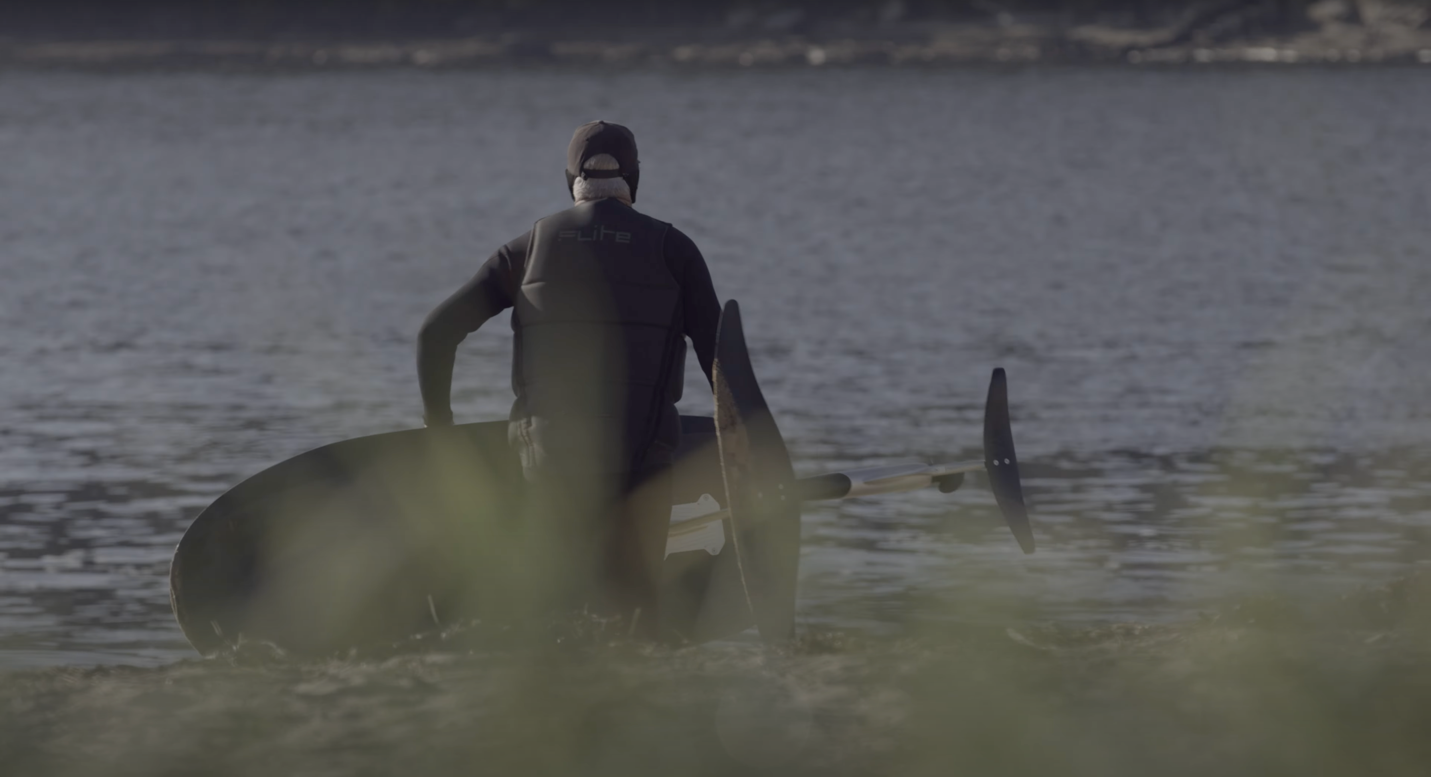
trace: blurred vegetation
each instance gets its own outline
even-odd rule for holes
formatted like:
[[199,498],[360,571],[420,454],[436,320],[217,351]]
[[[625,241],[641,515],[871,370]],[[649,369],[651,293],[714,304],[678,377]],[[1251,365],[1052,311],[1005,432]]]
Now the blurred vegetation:
[[818,25],[870,26],[942,21],[999,24],[1018,22],[1065,25],[1095,22],[1121,26],[1174,26],[1199,15],[1247,12],[1291,29],[1307,24],[1309,7],[1322,6],[1355,23],[1362,2],[1331,0],[1341,11],[1313,0],[605,0],[597,4],[584,0],[198,0],[50,0],[45,3],[0,3],[0,38],[199,37],[309,37],[456,36],[486,34],[513,27],[602,25],[631,28],[696,25],[732,31],[751,30],[798,33]]
[[[771,652],[746,641],[675,650],[631,644],[590,630],[578,638],[502,646],[457,630],[434,642],[319,661],[295,661],[257,644],[210,661],[187,661],[156,669],[126,667],[62,668],[0,675],[0,761],[6,775],[179,774],[249,775],[454,774],[604,775],[1077,775],[1423,775],[1431,757],[1430,579],[1422,574],[1306,610],[1274,596],[1244,598],[1188,623],[1007,627],[946,621],[898,638],[807,630],[792,648]],[[1005,610],[1007,603],[990,600],[971,604]]]

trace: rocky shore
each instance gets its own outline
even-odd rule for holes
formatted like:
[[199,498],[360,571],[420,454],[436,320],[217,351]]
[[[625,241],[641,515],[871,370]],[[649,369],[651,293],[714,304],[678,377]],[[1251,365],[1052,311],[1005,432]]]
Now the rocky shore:
[[724,23],[680,26],[583,26],[570,28],[506,24],[461,31],[461,36],[339,40],[287,36],[243,39],[139,37],[66,39],[0,38],[0,67],[119,68],[462,68],[504,66],[653,66],[730,68],[876,66],[951,66],[1050,63],[1113,63],[1133,65],[1244,63],[1272,65],[1387,64],[1431,65],[1431,3],[1322,1],[1311,5],[1296,24],[1265,24],[1258,3],[1213,3],[1162,26],[1131,26],[1114,20],[1080,25],[1062,17],[992,13],[980,20],[905,19],[895,12],[860,25],[847,19],[821,20],[797,9],[765,14],[732,14]]

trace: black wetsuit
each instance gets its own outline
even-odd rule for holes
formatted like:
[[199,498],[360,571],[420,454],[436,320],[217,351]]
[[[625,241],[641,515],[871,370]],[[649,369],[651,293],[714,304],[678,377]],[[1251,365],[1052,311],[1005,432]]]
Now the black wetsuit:
[[[514,335],[512,440],[547,514],[561,514],[561,534],[601,547],[598,564],[619,610],[643,609],[647,628],[654,626],[656,577],[664,550],[670,502],[666,465],[680,437],[675,402],[680,397],[686,337],[690,338],[702,369],[710,379],[720,310],[705,261],[693,242],[676,228],[640,214],[612,199],[581,205],[539,221],[535,229],[501,247],[466,285],[430,313],[419,335],[418,372],[428,424],[450,424],[450,386],[456,348],[465,337],[502,310],[515,307],[512,324]],[[600,450],[571,444],[561,431],[570,414],[619,417],[599,439]],[[588,361],[614,336],[630,356],[621,375],[591,374],[590,368],[566,364]],[[589,284],[617,310],[593,313],[571,312],[591,301],[581,293],[593,262],[592,250],[605,267]],[[615,510],[597,509],[587,493],[559,505],[562,495],[582,494],[585,490],[610,492]],[[591,399],[596,384],[612,385],[617,396]],[[562,450],[581,450],[583,455],[561,458]]]

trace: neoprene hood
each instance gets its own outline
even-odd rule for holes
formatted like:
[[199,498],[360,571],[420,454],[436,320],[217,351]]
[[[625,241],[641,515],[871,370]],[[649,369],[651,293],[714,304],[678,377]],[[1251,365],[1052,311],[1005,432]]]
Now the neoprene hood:
[[[566,171],[569,192],[574,196],[574,183],[579,178],[621,178],[627,182],[634,203],[639,180],[639,161],[634,133],[622,125],[597,120],[577,127],[568,149]],[[620,169],[608,171],[583,171],[582,167],[587,160],[601,154],[609,154],[617,160]]]

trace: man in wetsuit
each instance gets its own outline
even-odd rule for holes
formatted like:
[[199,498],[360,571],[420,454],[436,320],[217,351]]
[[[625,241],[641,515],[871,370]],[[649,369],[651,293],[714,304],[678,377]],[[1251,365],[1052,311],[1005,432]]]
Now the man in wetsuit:
[[633,631],[652,637],[656,632],[656,603],[671,503],[668,468],[681,434],[676,404],[682,393],[687,336],[709,381],[720,309],[704,258],[691,240],[674,227],[633,210],[640,172],[634,135],[623,126],[597,121],[578,127],[568,149],[566,173],[574,207],[539,220],[531,230],[498,249],[469,282],[427,316],[418,339],[418,370],[427,426],[451,425],[450,386],[457,344],[498,312],[513,307],[514,350],[512,383],[516,398],[510,417],[509,439],[519,454],[535,508],[527,513],[544,539],[530,552],[547,560],[542,577],[562,576],[547,604],[590,607],[630,619]]

